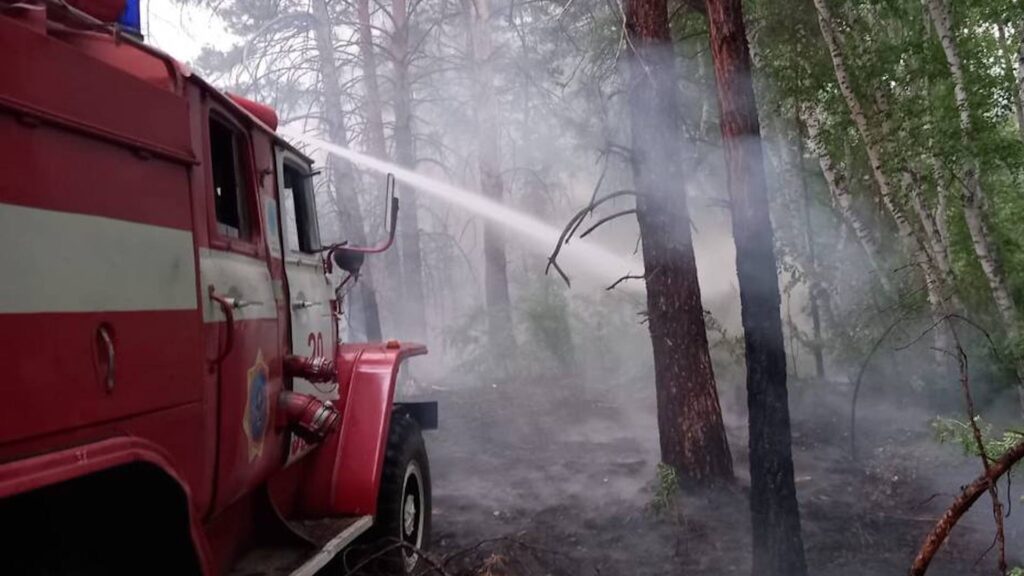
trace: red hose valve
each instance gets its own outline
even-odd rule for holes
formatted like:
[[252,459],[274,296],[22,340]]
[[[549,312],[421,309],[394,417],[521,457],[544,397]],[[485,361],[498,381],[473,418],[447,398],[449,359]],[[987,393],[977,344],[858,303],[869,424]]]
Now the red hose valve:
[[280,410],[289,429],[304,441],[311,443],[317,443],[321,441],[336,429],[340,421],[340,412],[329,402],[322,401],[310,395],[286,391],[282,391],[278,398]]
[[305,379],[312,383],[325,383],[334,381],[336,378],[335,363],[325,357],[311,357],[292,355],[287,355],[284,359],[284,367],[285,375],[291,377],[297,377]]

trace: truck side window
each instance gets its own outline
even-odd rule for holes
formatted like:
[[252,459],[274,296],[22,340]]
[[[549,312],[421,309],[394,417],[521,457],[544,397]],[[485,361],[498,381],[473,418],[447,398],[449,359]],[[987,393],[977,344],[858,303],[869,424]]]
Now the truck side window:
[[287,246],[290,251],[296,251],[306,253],[312,253],[317,251],[321,248],[317,221],[312,179],[308,172],[285,161],[283,169],[283,177],[284,189],[282,193],[282,202],[284,210]]
[[243,167],[241,156],[240,140],[235,130],[225,123],[211,116],[209,122],[210,148],[215,201],[215,209],[219,232],[228,238],[244,239],[248,237],[248,224],[249,220],[248,205],[245,201]]

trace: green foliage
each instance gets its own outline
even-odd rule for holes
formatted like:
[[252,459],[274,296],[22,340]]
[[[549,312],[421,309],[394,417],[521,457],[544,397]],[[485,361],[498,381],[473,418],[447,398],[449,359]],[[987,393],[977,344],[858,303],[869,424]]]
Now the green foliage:
[[657,466],[654,490],[651,500],[648,505],[648,509],[654,514],[659,515],[671,510],[675,507],[680,490],[679,485],[679,477],[674,467],[664,463],[659,463]]
[[[937,417],[932,421],[931,426],[937,440],[941,443],[952,443],[959,444],[966,455],[980,456],[972,428],[968,423],[951,418]],[[975,422],[981,433],[982,441],[987,457],[997,459],[1014,446],[1020,443],[1024,436],[1024,432],[1015,430],[1004,431],[1000,434],[994,433],[992,425],[983,421],[980,416],[975,416]]]

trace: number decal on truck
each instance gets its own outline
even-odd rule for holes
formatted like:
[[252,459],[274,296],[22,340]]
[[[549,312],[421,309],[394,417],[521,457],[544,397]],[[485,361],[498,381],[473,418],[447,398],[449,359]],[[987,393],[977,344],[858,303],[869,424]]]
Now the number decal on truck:
[[307,343],[311,350],[312,351],[311,356],[316,357],[320,357],[324,356],[324,346],[323,337],[321,332],[313,332],[315,333],[310,333],[307,339]]

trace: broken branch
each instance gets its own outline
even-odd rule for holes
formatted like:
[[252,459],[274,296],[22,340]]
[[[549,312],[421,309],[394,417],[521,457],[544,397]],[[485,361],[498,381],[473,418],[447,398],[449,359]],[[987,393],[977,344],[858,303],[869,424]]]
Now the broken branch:
[[910,571],[910,576],[924,576],[933,558],[947,538],[952,529],[967,510],[1005,474],[1024,457],[1024,440],[1013,447],[997,460],[992,463],[988,470],[963,489],[961,493],[954,501],[933,528],[925,540],[914,561]]

